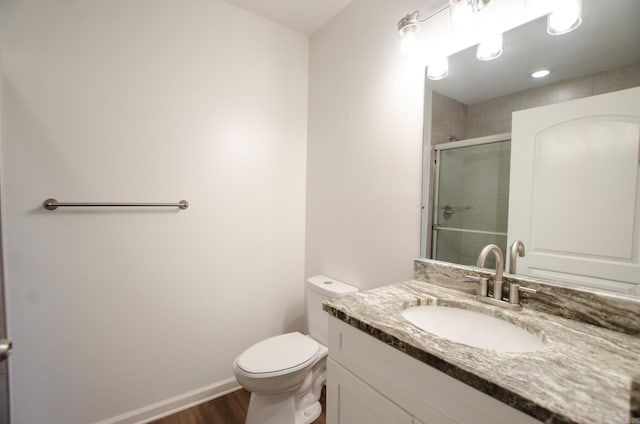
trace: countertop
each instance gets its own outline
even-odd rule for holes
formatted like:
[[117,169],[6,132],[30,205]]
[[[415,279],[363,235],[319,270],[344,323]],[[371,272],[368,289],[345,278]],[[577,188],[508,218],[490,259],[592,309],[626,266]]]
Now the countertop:
[[[323,307],[331,315],[365,332],[391,346],[539,420],[548,423],[581,423],[626,424],[630,422],[630,411],[637,410],[637,396],[633,395],[632,382],[637,379],[639,367],[640,341],[637,337],[526,308],[516,312],[478,302],[475,296],[422,281],[413,280],[354,294],[325,302]],[[401,317],[401,311],[409,307],[427,304],[447,305],[478,311],[503,319],[542,337],[545,345],[542,350],[524,353],[504,353],[470,347],[444,339],[419,329]]]

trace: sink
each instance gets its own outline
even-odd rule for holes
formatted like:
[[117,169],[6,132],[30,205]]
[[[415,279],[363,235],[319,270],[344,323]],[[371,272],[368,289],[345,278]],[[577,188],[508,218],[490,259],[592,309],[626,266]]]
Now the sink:
[[517,326],[498,318],[470,310],[444,306],[428,305],[408,308],[401,312],[402,316],[418,328],[442,338],[473,347],[493,350],[499,352],[532,352],[542,349],[544,345],[541,336],[533,334]]

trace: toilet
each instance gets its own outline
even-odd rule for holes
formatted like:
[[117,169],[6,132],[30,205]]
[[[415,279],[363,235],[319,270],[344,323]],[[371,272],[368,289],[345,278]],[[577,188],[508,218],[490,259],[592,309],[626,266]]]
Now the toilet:
[[272,337],[261,341],[250,347],[237,357],[233,364],[234,375],[241,386],[252,393],[247,415],[246,424],[308,424],[316,420],[321,413],[320,397],[322,388],[326,381],[326,360],[328,349],[328,316],[322,309],[322,302],[326,299],[340,297],[358,291],[357,288],[322,275],[308,278],[305,288],[307,324],[309,335],[293,332]]

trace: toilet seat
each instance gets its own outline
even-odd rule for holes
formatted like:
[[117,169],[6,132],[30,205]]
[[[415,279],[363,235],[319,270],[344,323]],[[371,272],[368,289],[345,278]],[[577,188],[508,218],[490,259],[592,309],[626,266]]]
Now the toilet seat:
[[295,372],[306,367],[316,359],[319,351],[319,344],[314,340],[298,332],[293,332],[266,339],[250,347],[239,356],[236,363],[240,371],[253,378],[264,378],[273,377]]

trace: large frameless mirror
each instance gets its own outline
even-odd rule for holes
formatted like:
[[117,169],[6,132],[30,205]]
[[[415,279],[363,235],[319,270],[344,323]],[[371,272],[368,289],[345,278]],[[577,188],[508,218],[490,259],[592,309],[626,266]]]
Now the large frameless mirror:
[[[640,295],[640,183],[638,168],[640,144],[640,99],[636,103],[634,87],[640,86],[640,4],[637,0],[583,0],[582,24],[574,31],[561,35],[550,35],[547,31],[547,17],[542,17],[503,34],[503,52],[496,60],[478,61],[476,46],[450,56],[448,77],[435,81],[427,79],[425,98],[425,149],[423,205],[422,256],[474,266],[482,246],[496,243],[506,252],[515,239],[525,240],[526,258],[518,258],[517,273],[625,294]],[[573,134],[585,132],[598,133],[581,141],[573,141]],[[619,104],[627,102],[629,109],[620,109]],[[559,263],[568,257],[570,264]]]

